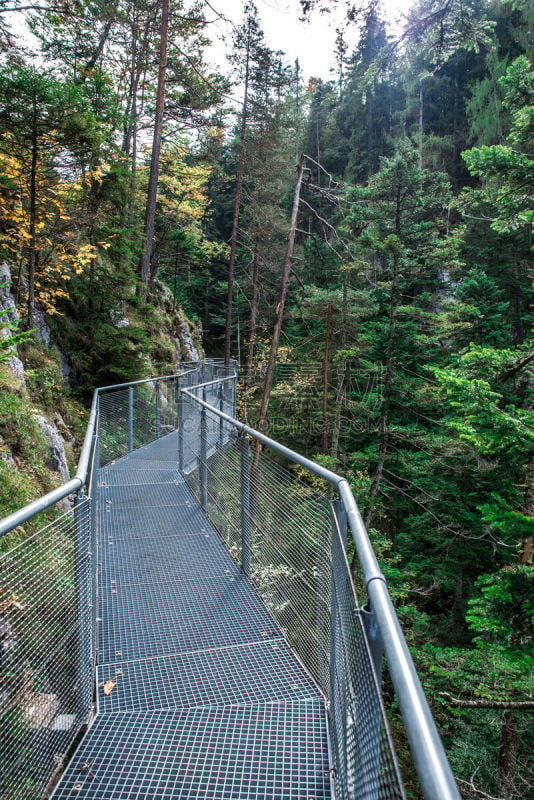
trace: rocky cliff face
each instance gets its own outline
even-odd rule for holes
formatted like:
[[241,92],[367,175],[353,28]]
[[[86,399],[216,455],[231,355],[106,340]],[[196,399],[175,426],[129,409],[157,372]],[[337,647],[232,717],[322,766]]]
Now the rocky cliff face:
[[46,438],[48,443],[48,457],[45,463],[48,468],[58,473],[64,483],[70,479],[70,473],[66,454],[65,441],[55,424],[46,419],[43,415],[37,414],[36,417],[39,427]]
[[[0,263],[0,339],[7,339],[11,332],[9,326],[19,321],[19,315],[16,306],[15,299],[11,290],[11,274],[9,266],[5,263]],[[7,358],[5,362],[17,380],[23,385],[25,381],[24,374],[24,366],[17,354],[16,348],[13,347],[11,353]]]
[[187,324],[183,321],[178,324],[178,336],[175,341],[178,355],[177,361],[179,365],[182,361],[184,362],[199,361],[203,354],[201,349],[199,355],[199,350],[195,345],[192,334]]
[[[35,497],[68,480],[70,475],[67,457],[73,437],[62,415],[67,410],[78,426],[84,410],[65,394],[59,352],[47,350],[51,344],[50,330],[44,314],[40,312],[34,337],[23,344],[18,353],[16,345],[11,343],[0,352],[0,517],[16,509]],[[3,262],[0,266],[0,340],[5,341],[13,335],[19,321],[19,315],[11,288],[11,276],[9,266]]]
[[[84,376],[79,364],[88,351],[87,332],[80,327],[77,337],[72,337],[72,331],[78,323],[66,316],[57,315],[49,321],[42,310],[37,310],[33,335],[18,348],[11,344],[0,353],[0,518],[54,487],[68,480],[77,455],[76,450],[83,440],[85,412],[77,401],[73,399],[70,383]],[[152,306],[146,307],[124,301],[111,322],[119,337],[115,342],[112,331],[104,336],[103,365],[108,346],[122,368],[123,380],[177,371],[183,362],[198,361],[203,357],[201,329],[190,322],[176,305],[163,285]],[[0,341],[11,337],[19,321],[9,264],[0,263]],[[140,356],[138,361],[124,363],[120,356],[133,350]],[[97,370],[87,369],[87,381],[94,378]],[[129,363],[144,374],[130,374]],[[130,340],[124,339],[125,331],[135,331]]]

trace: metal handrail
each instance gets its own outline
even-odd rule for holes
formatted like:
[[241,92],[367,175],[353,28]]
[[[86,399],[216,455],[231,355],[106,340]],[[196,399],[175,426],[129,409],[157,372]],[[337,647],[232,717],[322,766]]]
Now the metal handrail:
[[346,512],[349,526],[365,580],[370,607],[375,616],[383,641],[384,650],[391,677],[396,693],[414,761],[424,795],[427,800],[460,800],[460,795],[446,755],[388,591],[385,577],[382,573],[349,483],[345,478],[327,469],[223,412],[195,395],[193,391],[206,385],[201,385],[180,389],[183,394],[242,433],[250,436],[289,460],[305,468],[337,489]]
[[[414,760],[425,798],[429,800],[461,800],[439,736],[387,589],[386,581],[381,571],[350,486],[345,478],[325,468],[225,413],[194,394],[195,390],[204,390],[209,386],[235,380],[235,376],[228,376],[180,389],[181,393],[240,432],[250,436],[290,461],[300,465],[335,488],[343,504],[364,577],[370,606],[379,627],[392,681],[396,692]],[[174,375],[97,388],[94,393],[87,429],[75,477],[69,481],[0,521],[0,537],[73,493],[80,493],[87,484],[91,459],[94,451],[98,419],[99,398],[102,393],[132,387],[136,385],[178,379],[196,368],[192,366]]]

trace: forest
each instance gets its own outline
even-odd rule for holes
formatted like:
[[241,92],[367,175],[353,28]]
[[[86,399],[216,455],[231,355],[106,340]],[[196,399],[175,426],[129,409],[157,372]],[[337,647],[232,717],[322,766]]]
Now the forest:
[[[209,355],[239,360],[241,416],[250,424],[349,478],[376,548],[461,791],[467,800],[530,798],[534,789],[534,343],[532,338],[534,257],[534,5],[531,0],[416,0],[395,31],[380,0],[343,3],[329,80],[304,74],[298,61],[268,45],[257,6],[246,0],[228,43],[228,69],[219,71],[208,65],[212,19],[224,16],[224,4],[180,0],[0,0],[0,233],[1,291],[13,294],[19,319],[1,318],[0,361],[7,362],[16,348],[26,367],[31,402],[59,409],[79,439],[88,399],[93,387],[176,371],[176,338],[185,323]],[[22,428],[26,401],[1,372],[0,451],[31,459],[33,428]],[[8,461],[0,459],[2,515],[26,500],[33,480],[48,488],[35,462],[15,479]],[[301,0],[302,16],[328,16],[329,0]],[[33,334],[43,316],[50,327],[55,356]],[[68,386],[61,383],[51,365],[60,356],[68,365]]]

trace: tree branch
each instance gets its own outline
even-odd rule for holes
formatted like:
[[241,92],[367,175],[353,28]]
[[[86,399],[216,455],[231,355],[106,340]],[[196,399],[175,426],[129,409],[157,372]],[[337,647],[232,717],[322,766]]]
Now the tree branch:
[[524,358],[516,361],[513,365],[507,369],[498,374],[497,378],[500,382],[504,382],[510,378],[515,377],[515,375],[532,362],[534,361],[534,353],[531,353]]
[[455,707],[476,708],[500,709],[511,710],[534,710],[534,700],[522,701],[463,700],[452,697],[448,692],[439,692],[438,695],[444,699],[447,704]]

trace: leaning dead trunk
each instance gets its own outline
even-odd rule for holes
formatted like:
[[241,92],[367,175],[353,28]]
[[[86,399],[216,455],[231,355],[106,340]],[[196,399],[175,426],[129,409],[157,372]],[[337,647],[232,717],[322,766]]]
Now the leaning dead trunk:
[[[294,195],[288,240],[281,280],[279,300],[277,306],[268,364],[266,371],[258,424],[258,429],[263,432],[266,428],[268,408],[272,389],[285,306],[294,246],[301,188],[304,169],[304,156],[301,156],[297,166],[297,177]],[[251,506],[255,508],[260,479],[260,462],[262,446],[257,441],[251,468]]]
[[297,221],[304,168],[304,156],[300,157],[297,168],[297,177],[294,195],[288,241],[282,273],[279,298],[276,310],[276,314],[272,337],[268,363],[265,376],[263,392],[259,415],[258,427],[261,432],[266,426],[268,409],[273,383],[284,313],[296,232]]

